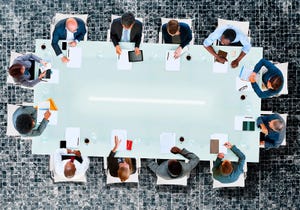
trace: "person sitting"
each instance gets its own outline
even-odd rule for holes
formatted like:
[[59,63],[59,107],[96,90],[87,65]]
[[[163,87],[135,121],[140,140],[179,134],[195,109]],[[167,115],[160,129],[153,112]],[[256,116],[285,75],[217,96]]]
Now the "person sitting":
[[115,137],[115,145],[113,149],[111,151],[107,160],[108,164],[108,167],[110,175],[114,177],[119,177],[121,181],[122,182],[126,181],[129,177],[130,175],[135,173],[136,171],[136,159],[132,158],[115,158],[115,155],[119,146],[121,142],[121,139],[120,141],[116,135]]
[[[284,81],[283,75],[281,71],[273,64],[267,60],[266,59],[262,59],[255,65],[254,69],[249,78],[249,82],[250,81],[254,91],[261,98],[267,98],[273,96],[277,94],[282,90]],[[267,89],[268,90],[262,91],[261,89],[257,83],[257,81],[256,83],[257,73],[261,71],[262,66],[266,66],[267,70],[262,76],[262,82]]]
[[173,154],[180,154],[184,157],[190,160],[189,161],[188,163],[187,163],[183,161],[179,161],[175,159],[168,160],[163,162],[159,165],[157,162],[153,161],[149,162],[148,166],[152,172],[153,171],[156,175],[168,180],[183,177],[190,173],[191,170],[196,167],[199,161],[199,157],[198,157],[193,153],[185,149],[181,149],[177,147],[174,147],[170,149]]
[[58,44],[59,40],[65,40],[68,42],[69,46],[74,47],[76,46],[78,42],[84,40],[84,37],[86,33],[86,27],[84,21],[79,18],[73,17],[71,18],[67,18],[59,21],[55,26],[55,28],[53,32],[51,44],[56,54],[56,55],[60,57],[62,62],[66,63],[70,61],[69,60],[65,55],[64,56],[61,49],[59,45]]
[[224,153],[219,153],[215,162],[214,162],[212,171],[213,173],[213,178],[223,183],[231,183],[236,181],[243,172],[243,168],[245,163],[245,156],[235,145],[231,145],[231,142],[227,142],[223,145],[227,148],[231,150],[234,154],[238,156],[238,163],[232,163],[231,161],[227,160],[222,160],[224,157]]
[[57,149],[54,155],[54,169],[56,173],[60,176],[68,178],[71,178],[75,176],[83,176],[86,172],[89,166],[89,158],[86,156],[81,156],[81,152],[78,150],[73,150],[63,148]]
[[212,46],[212,45],[217,39],[220,43],[220,45],[231,46],[243,46],[240,55],[234,60],[231,63],[232,68],[236,68],[239,64],[239,63],[246,54],[250,51],[251,47],[251,45],[248,40],[247,36],[243,33],[237,28],[235,26],[227,25],[228,26],[223,26],[218,28],[205,39],[203,43],[204,46],[208,51],[210,53],[214,56],[216,60],[222,63],[223,63],[228,60],[227,59],[223,57],[218,55],[215,51]]
[[12,66],[8,69],[9,73],[13,78],[14,82],[19,83],[24,86],[28,87],[32,87],[39,83],[46,74],[46,71],[42,72],[37,79],[34,79],[34,67],[31,62],[36,62],[40,63],[46,67],[47,63],[37,56],[31,53],[30,53],[20,56],[19,56],[14,60]]
[[136,55],[140,54],[140,50],[139,47],[141,42],[142,34],[142,24],[140,21],[136,20],[132,12],[128,12],[124,14],[123,14],[121,18],[114,19],[111,25],[110,36],[113,43],[115,47],[116,51],[117,54],[120,55],[122,51],[119,42],[134,42],[135,44],[135,53]]
[[257,125],[261,130],[262,135],[261,136],[260,143],[262,146],[263,144],[265,149],[276,148],[280,146],[283,141],[284,137],[285,137],[286,129],[285,123],[283,119],[280,115],[275,113],[270,115],[265,116],[261,116],[257,118]]
[[15,128],[21,135],[26,136],[37,136],[41,135],[47,126],[51,114],[49,110],[44,113],[44,117],[40,124],[37,124],[37,110],[32,106],[20,106],[13,114],[13,123]]
[[178,48],[175,51],[174,56],[175,58],[179,58],[181,54],[182,50],[185,46],[189,44],[189,43],[192,39],[192,32],[188,24],[180,22],[179,22],[176,20],[170,20],[170,21],[162,26],[162,32],[163,38],[165,43],[169,43],[180,44]]

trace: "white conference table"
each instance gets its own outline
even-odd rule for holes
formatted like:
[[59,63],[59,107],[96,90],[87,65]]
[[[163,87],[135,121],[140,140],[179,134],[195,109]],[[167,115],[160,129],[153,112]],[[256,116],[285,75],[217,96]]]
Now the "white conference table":
[[[131,70],[118,70],[116,62],[117,57],[112,43],[95,41],[80,42],[78,46],[82,48],[82,63],[81,68],[67,68],[53,52],[50,40],[36,40],[36,54],[43,57],[51,55],[52,69],[59,69],[59,84],[51,84],[43,81],[34,88],[34,102],[37,103],[48,98],[53,98],[58,108],[58,125],[48,125],[44,132],[41,136],[32,138],[32,154],[52,154],[59,146],[59,141],[65,139],[65,127],[80,127],[80,143],[79,148],[84,155],[93,156],[107,156],[112,148],[111,139],[111,133],[113,129],[126,129],[128,139],[133,139],[133,147],[131,151],[121,151],[116,154],[122,156],[146,158],[181,158],[177,155],[160,153],[160,134],[164,132],[176,132],[176,146],[190,150],[199,156],[200,160],[211,160],[216,158],[216,154],[210,154],[210,135],[217,133],[226,133],[230,142],[238,147],[245,153],[247,162],[259,162],[259,131],[256,127],[254,131],[238,131],[234,129],[234,117],[238,115],[244,115],[256,118],[260,113],[260,100],[252,90],[242,93],[236,90],[236,79],[243,64],[254,66],[262,57],[262,48],[253,47],[236,69],[229,68],[227,73],[216,73],[212,71],[214,59],[201,44],[189,46],[189,52],[192,57],[191,61],[186,60],[186,53],[181,56],[181,69],[177,72],[165,71],[165,56],[167,50],[176,49],[177,45],[155,44],[140,44],[144,57],[144,62],[134,63]],[[239,55],[241,47],[215,47],[228,52],[229,62]],[[225,157],[234,161],[238,158],[229,150]],[[133,43],[121,43],[122,48],[133,49]],[[181,135],[186,139],[183,143],[178,140]],[[239,99],[242,94],[247,95],[245,100]],[[91,139],[89,144],[84,143],[85,138]],[[42,44],[47,45],[45,50],[40,49]]]

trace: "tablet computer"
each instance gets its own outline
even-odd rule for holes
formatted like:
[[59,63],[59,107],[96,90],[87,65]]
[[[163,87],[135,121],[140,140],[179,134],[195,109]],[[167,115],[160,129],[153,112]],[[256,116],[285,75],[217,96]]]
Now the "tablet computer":
[[139,62],[143,61],[143,52],[144,51],[140,50],[140,54],[138,55],[135,54],[135,51],[128,51],[128,54],[129,62]]

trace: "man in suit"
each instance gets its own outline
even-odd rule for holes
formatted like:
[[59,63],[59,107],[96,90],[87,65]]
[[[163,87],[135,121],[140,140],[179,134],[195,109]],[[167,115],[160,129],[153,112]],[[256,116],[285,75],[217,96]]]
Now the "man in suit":
[[56,54],[56,55],[60,57],[62,62],[66,63],[70,60],[64,55],[63,55],[62,51],[58,44],[59,39],[60,40],[65,40],[68,42],[69,46],[74,47],[76,46],[78,42],[83,40],[86,33],[86,29],[85,24],[80,18],[73,17],[75,18],[69,18],[61,20],[57,23],[53,32],[52,40],[51,44]]
[[223,153],[219,153],[215,162],[214,161],[212,172],[213,170],[213,177],[220,182],[225,183],[231,183],[237,181],[241,173],[243,173],[243,169],[245,162],[246,157],[245,156],[235,145],[231,145],[231,142],[227,142],[223,145],[227,148],[231,150],[234,154],[238,156],[238,163],[232,163],[231,161],[227,160],[221,160],[225,157]]
[[47,126],[51,114],[48,110],[44,113],[44,117],[40,124],[37,124],[37,109],[32,106],[21,106],[14,112],[13,117],[13,123],[15,128],[21,135],[26,136],[40,136]]
[[122,51],[119,42],[134,42],[135,44],[135,54],[140,54],[139,46],[140,46],[142,34],[142,24],[140,21],[136,20],[134,16],[131,12],[126,12],[128,13],[123,14],[121,18],[114,19],[111,25],[110,37],[116,49],[116,54],[120,55]]
[[179,46],[176,50],[174,54],[175,59],[176,58],[179,58],[181,54],[182,50],[185,46],[189,44],[189,43],[192,39],[192,32],[188,24],[184,23],[180,23],[176,20],[170,20],[170,21],[162,26],[162,33],[164,40],[165,43],[169,43],[180,44]]
[[151,161],[148,165],[148,166],[156,175],[168,180],[176,178],[180,178],[190,173],[191,170],[196,167],[199,161],[199,158],[193,153],[185,149],[181,149],[177,147],[173,147],[170,151],[174,154],[180,154],[189,160],[188,164],[183,161],[179,161],[175,159],[168,160],[163,162],[159,165],[156,161]]
[[54,168],[56,173],[61,176],[65,176],[67,178],[71,178],[75,176],[83,176],[87,170],[90,162],[88,157],[86,156],[81,156],[81,152],[78,150],[73,150],[62,148],[58,149],[57,149],[54,155]]

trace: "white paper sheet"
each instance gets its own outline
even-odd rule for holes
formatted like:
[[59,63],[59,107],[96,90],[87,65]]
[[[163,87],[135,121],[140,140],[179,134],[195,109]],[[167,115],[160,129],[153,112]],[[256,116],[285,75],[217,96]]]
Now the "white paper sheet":
[[121,142],[117,150],[119,151],[123,151],[126,150],[127,134],[127,130],[123,129],[114,129],[113,131],[112,129],[111,136],[111,142],[112,148],[114,147],[115,143],[115,136],[118,136],[119,140],[121,140]]
[[227,73],[228,71],[228,62],[226,62],[223,64],[219,62],[214,62],[213,65],[213,72],[216,73]]
[[79,68],[81,67],[82,59],[82,48],[80,47],[69,47],[68,52],[68,58],[71,60],[67,63],[67,67],[70,68]]
[[254,70],[243,65],[240,71],[239,77],[240,79],[245,81],[249,81],[249,77],[253,71]]
[[234,124],[234,128],[235,130],[239,130],[242,131],[243,129],[243,122],[246,121],[251,121],[255,122],[255,119],[253,117],[249,116],[235,116]]
[[117,68],[120,70],[130,70],[132,68],[132,64],[133,63],[129,62],[128,54],[128,50],[122,49],[122,53],[119,55],[117,55]]
[[170,153],[171,148],[175,146],[176,140],[176,134],[174,133],[169,132],[165,132],[160,134],[160,152],[163,153]]
[[217,134],[212,134],[210,137],[210,139],[218,139],[219,141],[219,153],[222,153],[227,154],[227,149],[224,145],[226,141],[227,143],[228,139],[228,134],[220,133],[215,133]]
[[250,82],[249,82],[242,80],[238,77],[236,77],[236,90],[239,91],[253,91],[253,89]]
[[67,143],[66,144],[67,148],[77,148],[79,146],[80,140],[80,128],[78,127],[67,127],[65,131],[65,139]]
[[[50,102],[48,101],[45,101],[38,103],[37,118],[37,122],[41,122],[42,121],[44,117],[44,113],[48,110],[50,109]],[[51,114],[49,119],[49,123],[47,124],[52,125],[57,125],[58,117],[58,111],[50,110]]]
[[166,52],[166,60],[165,67],[166,71],[180,71],[180,57],[176,59],[174,57],[174,52],[176,51],[172,50],[170,50]]

